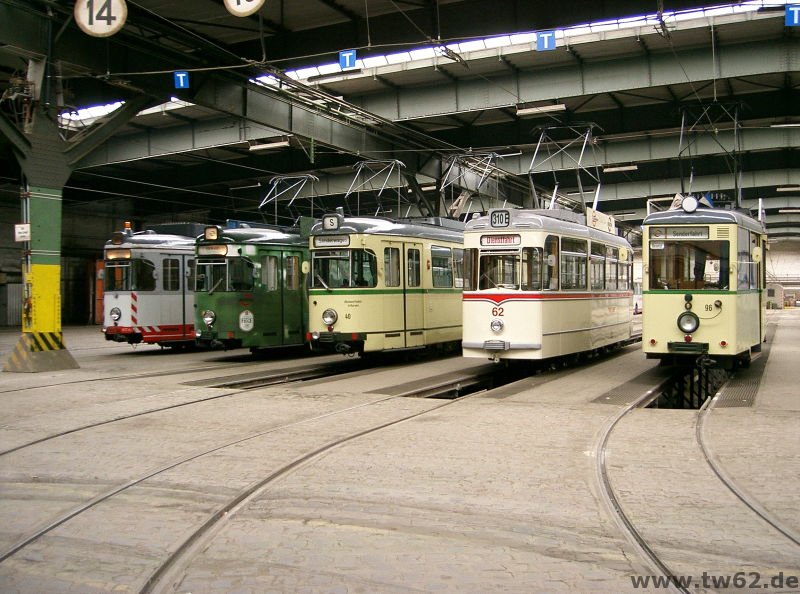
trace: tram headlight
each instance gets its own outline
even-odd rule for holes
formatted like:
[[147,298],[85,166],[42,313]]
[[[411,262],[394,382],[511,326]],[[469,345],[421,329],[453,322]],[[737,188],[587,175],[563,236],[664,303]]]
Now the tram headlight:
[[678,316],[677,323],[678,327],[683,333],[688,334],[695,332],[698,328],[700,323],[698,316],[692,312],[688,311],[685,311]]
[[504,322],[500,319],[496,318],[491,320],[490,324],[490,328],[493,332],[498,333],[502,331],[504,327]]
[[115,307],[110,310],[109,315],[112,320],[116,322],[117,320],[118,322],[121,317],[121,310],[117,307]]
[[322,320],[324,324],[328,326],[332,326],[338,320],[338,316],[337,312],[333,309],[328,309],[324,310],[322,314]]
[[209,327],[213,325],[216,319],[216,313],[212,310],[204,310],[201,314],[203,322]]

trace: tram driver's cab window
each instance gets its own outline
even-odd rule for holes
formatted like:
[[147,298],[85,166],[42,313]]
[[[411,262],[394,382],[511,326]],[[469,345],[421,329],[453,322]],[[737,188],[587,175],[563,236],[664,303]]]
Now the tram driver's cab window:
[[651,240],[649,246],[649,291],[668,290],[729,290],[729,241],[704,241],[700,240],[686,241]]

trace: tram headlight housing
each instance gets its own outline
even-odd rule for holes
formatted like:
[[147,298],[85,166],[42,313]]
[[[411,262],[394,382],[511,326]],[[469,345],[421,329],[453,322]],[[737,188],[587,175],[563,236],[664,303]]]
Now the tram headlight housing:
[[323,322],[326,326],[331,326],[335,324],[338,319],[338,313],[333,309],[329,308],[324,310],[321,317]]
[[700,320],[696,314],[690,311],[685,311],[678,316],[677,321],[678,328],[685,334],[691,334],[697,330],[700,324]]
[[114,307],[110,310],[109,314],[110,318],[114,321],[118,321],[121,317],[121,311],[118,307]]
[[203,322],[209,327],[213,325],[216,320],[216,313],[212,310],[204,310],[201,314]]
[[503,330],[504,326],[504,321],[498,318],[496,318],[491,320],[490,324],[490,328],[494,333],[499,333]]

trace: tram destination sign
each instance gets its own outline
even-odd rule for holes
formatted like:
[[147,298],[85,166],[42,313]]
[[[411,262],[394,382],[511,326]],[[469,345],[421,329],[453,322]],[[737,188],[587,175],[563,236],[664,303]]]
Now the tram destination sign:
[[520,245],[521,241],[520,235],[514,234],[506,234],[502,235],[481,235],[481,246],[499,246]]
[[348,247],[350,243],[350,238],[346,235],[334,235],[329,236],[314,236],[314,247]]
[[709,235],[709,228],[705,226],[701,227],[676,226],[674,227],[652,227],[650,230],[650,237],[654,239],[708,239]]

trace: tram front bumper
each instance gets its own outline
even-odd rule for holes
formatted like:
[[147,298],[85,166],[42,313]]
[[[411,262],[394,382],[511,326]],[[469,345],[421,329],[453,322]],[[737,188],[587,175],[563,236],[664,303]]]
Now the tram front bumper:
[[476,342],[462,342],[462,348],[479,349],[490,351],[527,350],[541,350],[541,343],[523,343],[498,340],[486,340],[488,341]]
[[335,352],[345,354],[353,352],[363,352],[364,348],[364,344],[367,338],[366,333],[326,332],[312,332],[307,335],[307,339],[313,351],[320,351]]
[[679,342],[668,342],[668,352],[694,354],[701,354],[708,353],[709,349],[709,343],[691,342]]

